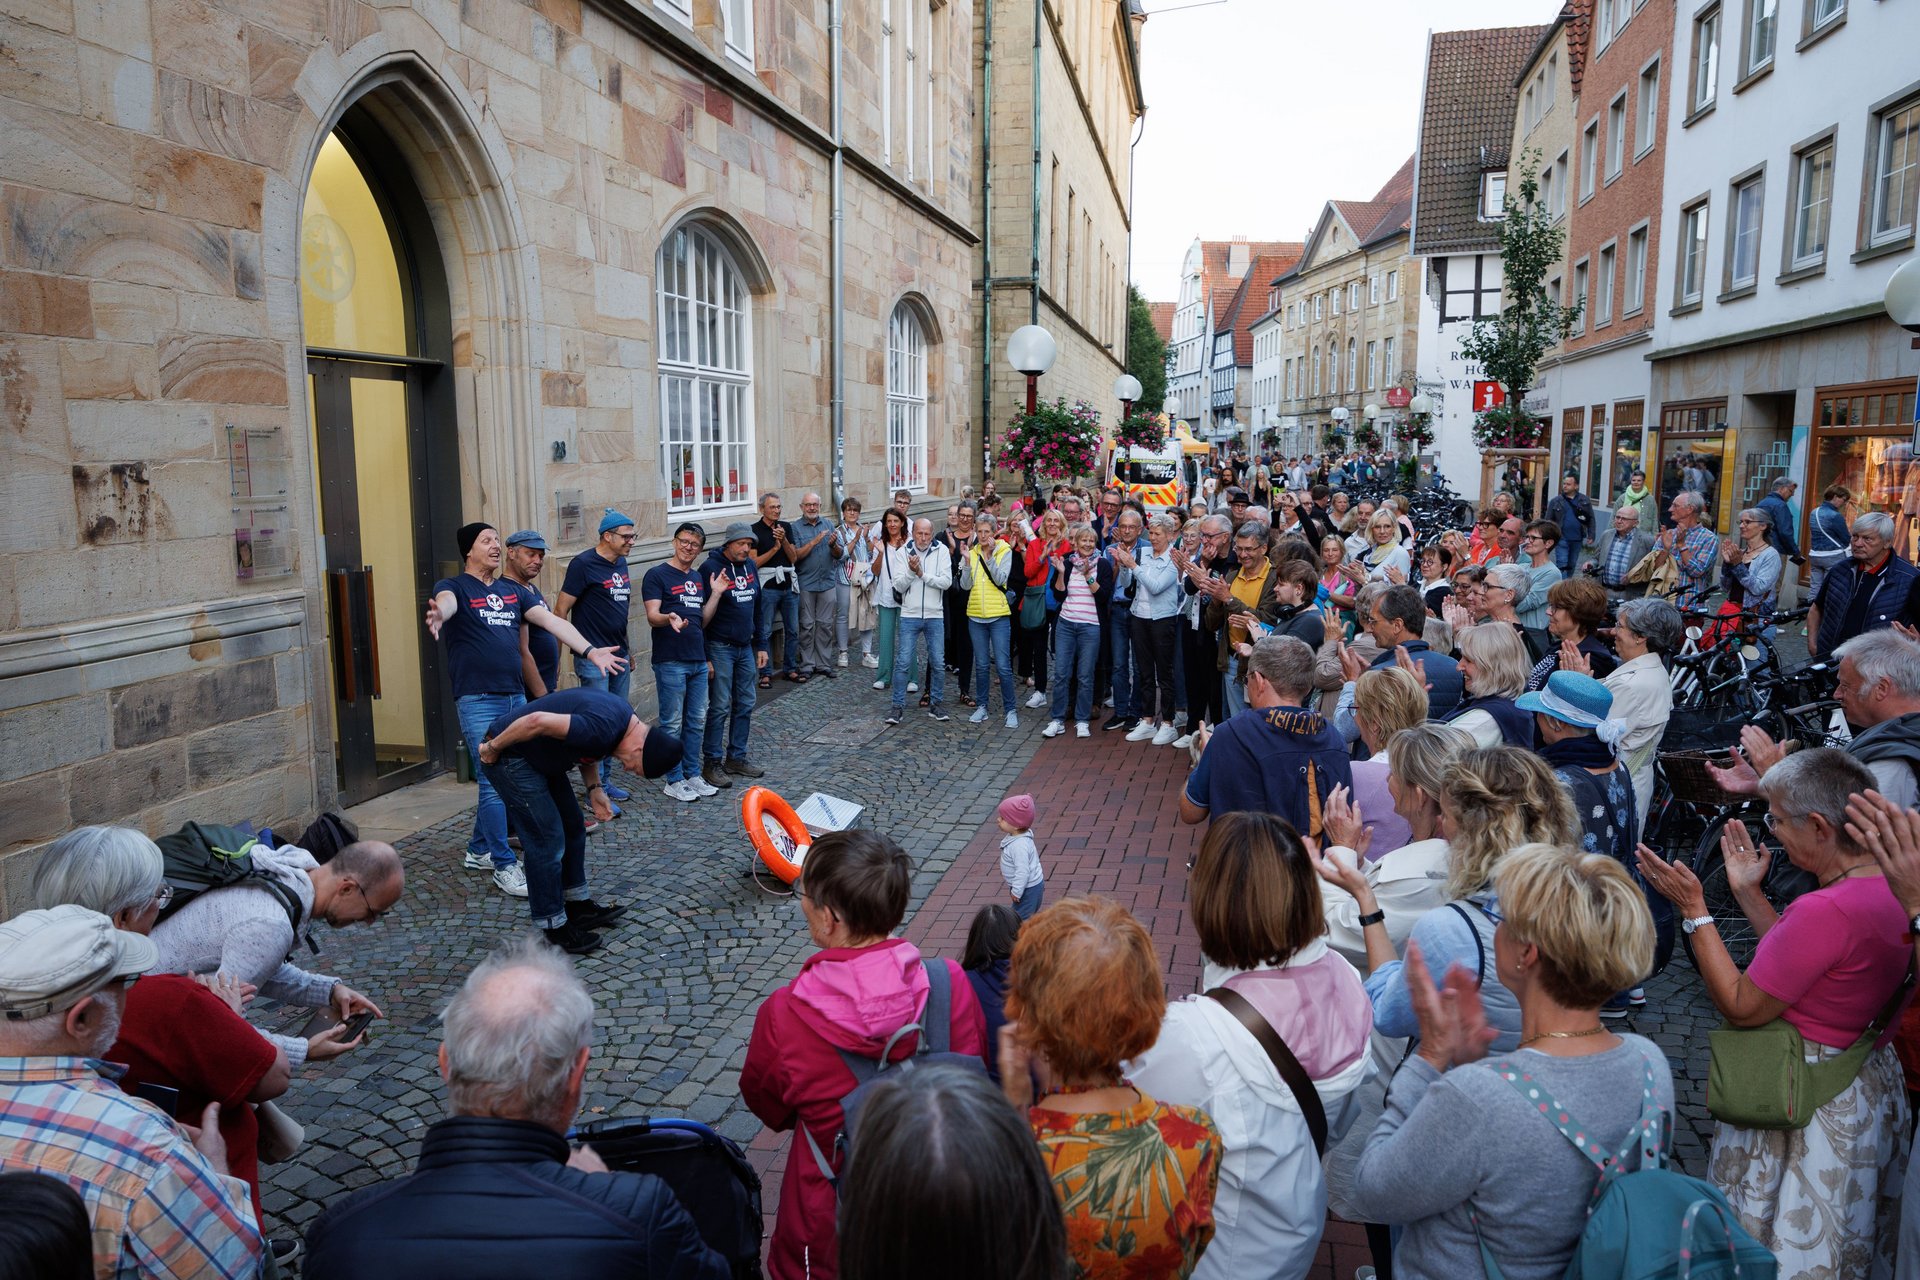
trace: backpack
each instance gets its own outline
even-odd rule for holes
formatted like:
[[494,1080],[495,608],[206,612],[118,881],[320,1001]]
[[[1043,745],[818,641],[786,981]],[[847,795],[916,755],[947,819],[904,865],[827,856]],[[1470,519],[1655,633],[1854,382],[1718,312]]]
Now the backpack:
[[187,822],[180,830],[155,840],[163,855],[164,879],[173,891],[169,902],[162,909],[158,918],[162,922],[207,892],[242,884],[264,890],[277,899],[288,914],[290,926],[297,935],[304,908],[298,895],[274,875],[254,866],[251,854],[255,848],[265,848],[252,833],[237,827]]
[[[878,1058],[870,1058],[836,1047],[836,1051],[856,1082],[854,1087],[841,1097],[842,1124],[833,1142],[835,1161],[843,1169],[850,1154],[859,1112],[876,1084],[890,1071],[904,1074],[922,1066],[953,1065],[985,1075],[985,1062],[980,1056],[950,1052],[951,1000],[950,974],[945,960],[922,960],[930,988],[919,1018],[895,1031],[887,1040]],[[803,1120],[798,1125],[818,1169],[837,1195],[839,1176]],[[904,1036],[921,1031],[915,1053],[897,1063],[889,1061],[893,1049]]]
[[[1722,1193],[1705,1181],[1666,1168],[1667,1143],[1672,1117],[1653,1102],[1654,1080],[1651,1064],[1643,1061],[1643,1100],[1639,1119],[1623,1148],[1609,1157],[1585,1139],[1582,1126],[1558,1101],[1511,1060],[1503,1059],[1489,1065],[1599,1170],[1585,1224],[1565,1273],[1567,1280],[1708,1280],[1736,1276],[1768,1280],[1777,1275],[1777,1259],[1742,1228]],[[1489,1280],[1501,1280],[1502,1273],[1482,1235],[1476,1214],[1473,1222],[1485,1273]]]

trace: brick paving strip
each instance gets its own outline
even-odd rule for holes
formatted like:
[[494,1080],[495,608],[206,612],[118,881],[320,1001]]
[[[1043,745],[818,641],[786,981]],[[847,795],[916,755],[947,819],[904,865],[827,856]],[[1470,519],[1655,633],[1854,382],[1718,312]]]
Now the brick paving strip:
[[[1173,996],[1197,991],[1203,962],[1185,912],[1185,868],[1203,829],[1178,823],[1177,796],[1186,774],[1184,754],[1096,731],[1091,739],[1038,737],[1045,716],[1023,709],[1020,729],[1006,731],[997,712],[984,724],[937,724],[913,708],[900,728],[882,731],[885,700],[853,670],[788,691],[756,711],[752,754],[772,787],[796,805],[814,789],[868,805],[860,823],[892,834],[917,860],[906,935],[927,951],[958,958],[977,908],[1004,899],[993,810],[1005,794],[1032,793],[1049,902],[1072,893],[1100,893],[1126,904],[1150,929]],[[765,1179],[765,1207],[771,1224],[787,1135],[766,1131],[738,1099],[738,1078],[754,1013],[766,994],[789,979],[812,948],[796,906],[753,887],[737,803],[741,788],[686,806],[631,778],[625,816],[589,838],[589,874],[597,897],[632,904],[628,918],[579,969],[595,995],[600,1021],[582,1105],[599,1114],[692,1116],[743,1144]],[[471,821],[470,810],[400,841],[409,877],[403,904],[374,930],[316,935],[324,954],[301,962],[345,979],[381,1003],[388,1016],[361,1051],[305,1071],[283,1103],[307,1128],[307,1145],[291,1162],[264,1170],[263,1195],[274,1233],[302,1229],[333,1197],[411,1169],[424,1127],[444,1115],[444,1091],[437,1075],[438,1010],[470,969],[509,932],[527,927],[525,902],[500,896],[484,875],[459,869]],[[1702,1174],[1710,1123],[1705,1114],[1706,1032],[1719,1021],[1684,955],[1678,955],[1629,1026],[1659,1043],[1676,1066],[1678,1164]],[[1312,1276],[1348,1278],[1368,1257],[1359,1227],[1332,1220]]]

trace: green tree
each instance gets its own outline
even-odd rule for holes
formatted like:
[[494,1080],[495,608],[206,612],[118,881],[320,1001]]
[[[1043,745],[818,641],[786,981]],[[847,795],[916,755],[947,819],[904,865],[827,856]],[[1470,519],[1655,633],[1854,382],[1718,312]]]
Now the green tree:
[[1522,154],[1517,186],[1509,183],[1501,232],[1504,300],[1498,316],[1476,322],[1461,343],[1462,354],[1484,366],[1486,378],[1499,382],[1506,392],[1508,416],[1521,415],[1522,398],[1532,389],[1540,361],[1551,348],[1567,340],[1577,325],[1583,303],[1568,306],[1548,295],[1544,287],[1545,274],[1560,261],[1566,235],[1538,198],[1537,168],[1540,153],[1530,149]]
[[1129,330],[1127,352],[1127,370],[1142,383],[1143,393],[1135,407],[1136,411],[1158,412],[1163,409],[1167,382],[1166,365],[1166,344],[1154,326],[1149,304],[1135,285],[1129,284],[1128,305]]

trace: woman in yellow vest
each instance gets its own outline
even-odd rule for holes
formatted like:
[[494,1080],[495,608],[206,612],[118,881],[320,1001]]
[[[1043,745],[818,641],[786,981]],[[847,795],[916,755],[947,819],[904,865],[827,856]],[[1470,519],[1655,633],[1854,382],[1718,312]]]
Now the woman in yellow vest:
[[1007,591],[1014,549],[996,536],[999,524],[993,515],[982,513],[976,519],[976,541],[967,549],[960,570],[960,586],[967,591],[967,620],[975,662],[974,682],[979,704],[969,719],[973,724],[986,721],[990,699],[989,662],[998,676],[1007,728],[1019,726],[1015,706],[1016,689],[1010,656],[1011,614]]

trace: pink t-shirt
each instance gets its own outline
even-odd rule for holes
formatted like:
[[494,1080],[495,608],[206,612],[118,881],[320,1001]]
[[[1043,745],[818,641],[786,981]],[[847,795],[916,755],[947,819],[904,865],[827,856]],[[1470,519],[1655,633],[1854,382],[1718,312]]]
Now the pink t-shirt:
[[[1808,1040],[1840,1049],[1854,1044],[1903,980],[1913,953],[1906,916],[1883,878],[1856,874],[1789,903],[1777,924],[1762,937],[1746,974],[1756,987],[1789,1005],[1782,1016]],[[1896,1015],[1881,1043],[1887,1043],[1899,1021]]]

